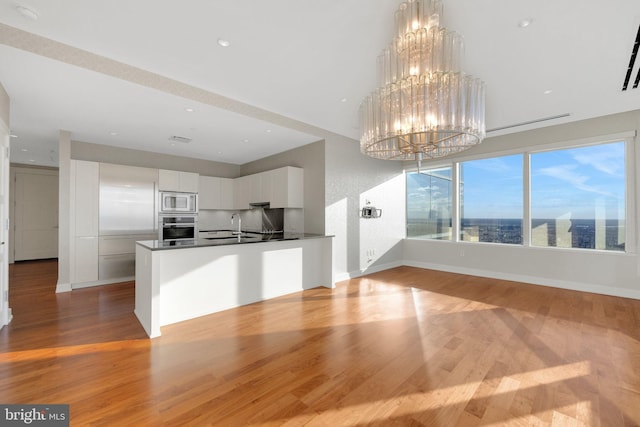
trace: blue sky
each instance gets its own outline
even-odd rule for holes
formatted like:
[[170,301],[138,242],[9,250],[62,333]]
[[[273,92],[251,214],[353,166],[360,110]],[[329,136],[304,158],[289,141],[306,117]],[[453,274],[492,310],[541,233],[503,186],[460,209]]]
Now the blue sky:
[[467,162],[463,163],[461,169],[461,181],[463,185],[463,214],[465,218],[522,218],[523,190],[522,155],[515,155]]
[[[565,217],[576,219],[591,219],[605,215],[607,219],[624,219],[625,179],[624,142],[536,153],[531,156],[531,193],[532,219],[547,219]],[[461,163],[461,175],[464,185],[463,199],[464,203],[464,217],[469,218],[522,218],[523,192],[522,154]],[[448,196],[443,188],[431,188],[421,187],[415,182],[408,187],[414,195],[429,194],[440,195],[440,201],[445,203]],[[445,181],[434,184],[441,187],[447,185]]]

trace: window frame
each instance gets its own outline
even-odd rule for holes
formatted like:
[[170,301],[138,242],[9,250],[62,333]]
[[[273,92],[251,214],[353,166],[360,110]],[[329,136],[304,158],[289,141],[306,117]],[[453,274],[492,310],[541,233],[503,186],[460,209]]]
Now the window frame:
[[[405,239],[435,241],[476,245],[497,245],[516,248],[520,247],[539,250],[598,252],[604,252],[608,254],[628,255],[638,253],[637,221],[636,216],[638,199],[636,198],[637,190],[640,186],[640,174],[635,168],[636,164],[640,168],[640,150],[636,149],[637,131],[631,131],[603,136],[531,145],[524,148],[517,148],[472,155],[460,155],[450,158],[424,162],[420,170],[452,167],[452,185],[455,190],[452,195],[452,231],[453,235],[451,240],[422,239],[410,237],[405,234]],[[544,152],[603,145],[617,142],[625,143],[625,247],[624,251],[583,248],[567,248],[531,246],[531,155]],[[521,153],[523,160],[523,211],[522,244],[462,241],[460,237],[460,164],[469,161],[495,158]],[[418,167],[407,167],[405,173],[418,172]],[[405,231],[407,218],[405,213]],[[406,176],[405,178],[405,195],[406,193]]]

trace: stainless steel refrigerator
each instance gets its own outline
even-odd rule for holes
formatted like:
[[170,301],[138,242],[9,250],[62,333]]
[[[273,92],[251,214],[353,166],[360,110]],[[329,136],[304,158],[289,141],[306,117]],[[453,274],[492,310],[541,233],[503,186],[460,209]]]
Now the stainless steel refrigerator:
[[99,230],[99,280],[105,280],[119,278],[127,279],[135,276],[135,241],[155,239],[157,234],[157,221],[156,190],[158,178],[158,169],[137,167],[100,163]]

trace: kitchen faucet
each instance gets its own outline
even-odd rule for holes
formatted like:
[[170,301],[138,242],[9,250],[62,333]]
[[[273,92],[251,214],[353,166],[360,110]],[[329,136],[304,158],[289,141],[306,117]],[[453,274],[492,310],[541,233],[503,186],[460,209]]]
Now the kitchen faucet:
[[232,234],[237,235],[238,235],[242,234],[241,223],[241,218],[239,213],[233,213],[231,217],[231,224],[233,224],[234,218],[235,217],[239,218],[238,219],[238,227],[237,231],[232,232]]

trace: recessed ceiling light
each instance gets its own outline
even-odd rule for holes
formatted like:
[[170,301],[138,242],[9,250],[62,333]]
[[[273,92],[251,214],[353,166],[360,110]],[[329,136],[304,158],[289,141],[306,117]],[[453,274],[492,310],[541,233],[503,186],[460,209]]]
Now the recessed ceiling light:
[[114,136],[118,135],[118,133],[113,131],[112,130],[109,134],[112,136]]
[[217,154],[221,155],[224,153],[222,151],[218,151]]
[[20,5],[16,5],[16,9],[21,15],[27,19],[35,21],[37,20],[39,16],[37,12],[34,10],[28,7]]
[[347,98],[342,98],[340,101],[340,102],[345,103],[347,102]]
[[271,129],[267,129],[266,132],[266,133],[270,133],[273,131]]
[[230,46],[230,42],[229,41],[225,39],[219,38],[217,41],[218,45],[225,48]]
[[530,26],[532,24],[533,20],[534,19],[528,18],[527,19],[523,19],[519,21],[517,25],[518,25],[519,28],[526,28]]
[[244,143],[248,143],[250,140],[247,138],[246,138],[241,141]]
[[20,151],[25,152],[29,151],[28,150],[27,148],[21,148]]
[[10,134],[10,138],[19,138],[19,136],[15,134]]
[[542,93],[546,95],[547,95],[552,93],[553,91],[549,89],[547,90],[546,90]]
[[196,111],[192,108],[188,107],[184,109],[186,110],[184,111],[188,112],[192,112]]
[[35,160],[33,159],[29,159],[29,162],[35,162]]

